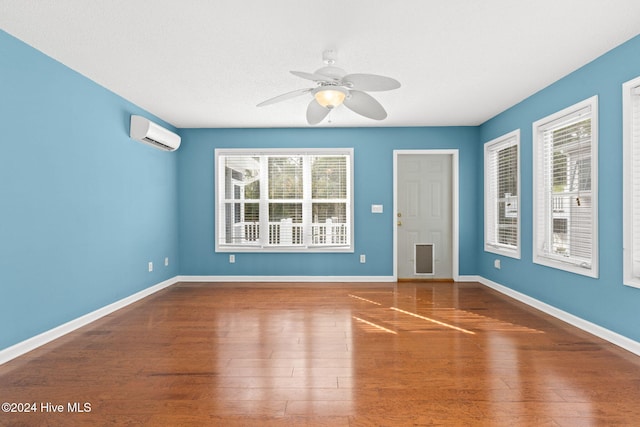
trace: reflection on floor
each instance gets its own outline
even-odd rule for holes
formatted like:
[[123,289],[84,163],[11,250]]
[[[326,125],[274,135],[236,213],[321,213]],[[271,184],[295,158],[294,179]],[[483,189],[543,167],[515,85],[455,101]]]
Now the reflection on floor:
[[[324,425],[331,426],[364,425],[633,425],[640,417],[640,358],[474,283],[326,284],[255,283],[209,284],[182,283],[165,290],[0,367],[0,402],[33,403],[36,410],[0,413],[0,425]],[[91,411],[78,411],[87,402]]]

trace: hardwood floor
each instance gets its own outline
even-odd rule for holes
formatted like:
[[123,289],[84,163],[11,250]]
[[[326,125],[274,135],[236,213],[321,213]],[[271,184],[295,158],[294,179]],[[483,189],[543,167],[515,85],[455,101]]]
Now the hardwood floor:
[[60,425],[177,426],[188,425],[261,426],[268,425],[380,426],[431,425],[542,426],[637,425],[640,419],[640,358],[628,352],[498,294],[476,283],[334,284],[204,284],[182,283],[171,287],[17,359],[0,366],[0,402],[35,404],[36,413],[0,413],[0,425]]

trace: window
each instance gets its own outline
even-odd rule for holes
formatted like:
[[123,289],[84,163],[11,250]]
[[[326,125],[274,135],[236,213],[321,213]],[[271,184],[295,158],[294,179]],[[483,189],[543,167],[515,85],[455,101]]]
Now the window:
[[298,251],[353,252],[353,176],[353,149],[309,150],[293,150],[275,149],[269,150],[221,149],[216,151],[217,181],[216,214],[216,251],[264,251],[287,252]]
[[593,97],[538,121],[533,124],[534,172],[534,262],[544,265],[592,277],[598,277],[597,227],[597,97]]
[[640,288],[640,77],[623,84],[623,119],[624,123],[623,140],[623,150],[624,154],[623,173],[624,180],[623,185],[623,205],[624,265],[624,284]]
[[520,258],[519,189],[520,185],[519,172],[519,147],[520,131],[517,130],[487,143],[484,148],[485,174],[484,180],[485,190],[485,251],[491,252],[516,258]]

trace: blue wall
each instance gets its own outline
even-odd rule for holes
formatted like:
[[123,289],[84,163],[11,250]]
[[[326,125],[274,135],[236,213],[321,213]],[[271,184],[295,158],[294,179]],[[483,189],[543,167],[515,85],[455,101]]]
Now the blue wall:
[[[460,152],[460,274],[483,276],[640,342],[640,290],[622,285],[622,132],[621,83],[640,75],[640,37],[637,37],[478,127],[326,129],[182,129],[183,145],[177,153],[162,152],[128,139],[128,115],[148,113],[10,36],[0,31],[0,238],[0,326],[0,350],[177,275],[332,276],[392,276],[393,149],[457,148]],[[332,254],[236,254],[236,264],[228,263],[228,254],[214,253],[214,148],[252,148],[275,147],[353,147],[355,151],[355,253]],[[599,156],[600,278],[594,279],[532,264],[532,122],[595,94],[599,95]],[[483,173],[482,144],[519,127],[521,131],[521,175],[522,257],[519,261],[483,252]],[[384,214],[370,214],[370,204],[384,204]],[[502,258],[502,270],[492,268],[495,258]],[[155,272],[147,273],[147,261],[154,261]],[[367,264],[359,264],[358,255],[367,254]],[[169,268],[163,265],[164,256],[170,258]]]
[[[521,128],[521,175],[522,259],[517,260],[483,252],[482,239],[478,241],[478,274],[640,342],[640,317],[637,313],[640,306],[640,290],[622,285],[622,83],[640,75],[640,36],[638,36],[485,123],[479,128],[483,144],[514,129]],[[599,279],[594,279],[538,265],[532,263],[532,122],[594,95],[599,96],[599,157],[598,161],[599,209]],[[502,270],[493,269],[493,260],[501,257]],[[477,191],[482,191],[482,176],[479,176]],[[483,219],[481,215],[475,225],[481,230]]]
[[[130,140],[128,134],[130,113],[150,116],[137,107],[0,30],[0,326],[0,349],[10,346],[176,275],[178,271],[177,200],[177,156]],[[154,262],[154,273],[147,272],[148,261]],[[164,267],[164,257],[170,257],[170,267]]]
[[[179,185],[180,274],[189,275],[321,276],[393,276],[393,149],[459,149],[460,181],[460,274],[476,274],[475,256],[479,235],[475,225],[481,198],[475,190],[475,183],[481,167],[481,148],[477,127],[449,127],[445,128],[354,128],[272,129],[188,129],[182,131],[183,142],[178,155]],[[354,147],[354,185],[355,253],[307,253],[289,254],[273,253],[265,254],[237,253],[235,265],[228,262],[228,253],[214,253],[214,148],[235,148],[328,147]],[[372,214],[370,210],[373,203],[384,205],[384,214]],[[359,264],[359,254],[367,254],[367,264]]]

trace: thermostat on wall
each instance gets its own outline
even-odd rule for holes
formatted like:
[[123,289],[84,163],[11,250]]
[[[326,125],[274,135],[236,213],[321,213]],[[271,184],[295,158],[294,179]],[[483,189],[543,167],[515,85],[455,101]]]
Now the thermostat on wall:
[[383,205],[379,204],[372,204],[371,207],[371,212],[374,213],[383,213]]

